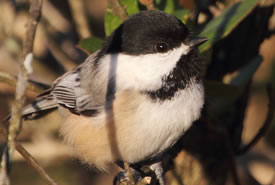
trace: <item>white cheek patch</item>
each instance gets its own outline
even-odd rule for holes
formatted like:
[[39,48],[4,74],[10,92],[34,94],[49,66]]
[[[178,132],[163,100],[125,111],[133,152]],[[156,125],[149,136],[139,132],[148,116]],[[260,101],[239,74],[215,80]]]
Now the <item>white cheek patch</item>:
[[108,70],[109,76],[116,80],[117,88],[125,89],[129,89],[133,88],[139,90],[156,90],[160,88],[162,84],[162,77],[171,72],[178,62],[182,55],[187,55],[190,50],[189,46],[182,44],[178,47],[165,53],[159,53],[140,55],[136,56],[124,54],[109,54],[102,58],[103,63],[102,67],[103,71]]

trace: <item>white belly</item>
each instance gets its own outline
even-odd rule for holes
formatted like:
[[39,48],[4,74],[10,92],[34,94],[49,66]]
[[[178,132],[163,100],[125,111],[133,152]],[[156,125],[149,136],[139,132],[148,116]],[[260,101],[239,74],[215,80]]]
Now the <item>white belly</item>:
[[127,138],[127,142],[123,142],[127,145],[136,144],[133,146],[122,146],[122,151],[126,151],[123,156],[124,160],[131,162],[136,162],[142,160],[146,158],[152,157],[162,151],[172,146],[184,133],[191,125],[193,122],[199,118],[202,106],[203,106],[204,100],[203,86],[200,84],[193,84],[189,87],[176,93],[175,97],[170,100],[156,102],[150,101],[146,101],[141,105],[140,105],[136,116],[137,120],[135,124],[131,126],[131,135]]
[[111,109],[95,117],[90,117],[80,116],[73,114],[69,114],[67,121],[63,125],[61,129],[61,133],[64,137],[65,141],[73,147],[76,155],[86,163],[96,166],[101,169],[106,168],[106,164],[119,160],[123,160],[132,163],[138,162],[152,157],[170,147],[179,139],[195,120],[199,118],[204,99],[203,88],[201,84],[192,84],[187,88],[176,93],[174,97],[170,100],[162,101],[153,101],[144,95],[136,95],[130,92],[118,95],[115,100]]

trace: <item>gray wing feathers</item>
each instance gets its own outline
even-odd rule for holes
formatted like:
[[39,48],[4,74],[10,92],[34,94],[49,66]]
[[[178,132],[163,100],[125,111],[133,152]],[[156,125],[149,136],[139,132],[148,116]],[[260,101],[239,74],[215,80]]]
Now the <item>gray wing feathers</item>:
[[73,89],[66,87],[62,86],[58,86],[53,90],[55,91],[51,94],[53,94],[55,98],[57,103],[62,104],[64,104],[66,107],[71,108],[75,108],[76,97],[74,93],[73,94]]
[[22,116],[25,118],[32,119],[30,118],[34,116],[31,114],[34,114],[42,112],[42,111],[54,109],[58,107],[58,105],[56,101],[50,96],[46,96],[48,97],[40,97],[34,102],[26,106],[23,111]]
[[102,108],[106,105],[107,77],[102,75],[104,74],[98,72],[100,66],[95,64],[95,54],[88,57],[85,62],[73,71],[66,74],[56,83],[51,92],[51,94],[55,99],[57,103],[65,106],[78,113],[79,113],[91,110],[97,110]]
[[61,79],[59,83],[57,83],[51,92],[51,95],[55,98],[56,102],[65,106],[69,108],[75,108],[76,104],[77,95],[75,89],[79,87],[80,86],[79,81],[78,79],[77,81],[78,75],[78,73],[71,73],[73,74],[68,74],[62,79]]
[[[38,97],[38,99],[34,102],[33,103],[28,105],[23,109],[22,116],[25,119],[33,119],[39,116],[40,114],[41,113],[46,111],[44,110],[49,110],[49,111],[54,109],[58,107],[58,105],[54,99],[50,96],[46,97]],[[11,117],[11,115],[9,115],[4,118],[4,119],[0,121],[1,124],[7,122]]]
[[68,108],[74,112],[81,114],[83,112],[92,110],[93,111],[98,111],[103,108],[106,104],[108,98],[106,97],[107,91],[108,76],[102,76],[102,73],[98,73],[98,67],[95,63],[97,51],[96,53],[88,57],[85,62],[78,67],[74,70],[66,73],[55,81],[50,89],[47,90],[39,96],[37,97],[36,101],[29,105],[24,108],[23,113],[23,117],[27,119],[31,119],[36,116],[36,113],[43,113],[42,111],[55,109],[60,104]]

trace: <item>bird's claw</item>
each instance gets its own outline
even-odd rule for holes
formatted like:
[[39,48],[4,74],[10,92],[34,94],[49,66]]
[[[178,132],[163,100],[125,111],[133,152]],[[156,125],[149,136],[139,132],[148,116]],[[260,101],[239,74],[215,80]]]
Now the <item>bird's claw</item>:
[[[151,183],[155,184],[157,182],[155,181],[151,181],[151,177],[149,176],[147,176],[143,177],[141,173],[133,168],[131,166],[130,169],[134,179],[134,182],[130,182],[131,180],[128,175],[127,172],[121,172],[114,178],[113,185],[117,185],[118,181],[120,185],[121,184],[129,184],[133,183],[137,185],[142,184],[151,184]],[[150,170],[151,171],[154,172],[156,179],[159,183],[159,185],[165,185],[164,176],[164,172],[161,161],[156,163],[152,164],[149,166],[147,166],[147,171],[146,168],[142,170],[146,170],[145,174],[148,174]]]
[[162,165],[162,163],[160,162],[156,162],[158,163],[155,163],[149,166],[150,169],[155,173],[156,177],[159,182],[160,185],[165,185],[164,178],[164,171]]
[[[117,176],[114,178],[113,185],[116,185],[118,181],[121,185],[122,183],[123,182],[130,182],[130,178],[128,176],[127,172],[119,172]],[[138,182],[142,180],[142,176],[139,172],[132,168],[131,167],[131,171],[133,175],[133,177],[135,182]],[[130,183],[125,183],[128,184]]]

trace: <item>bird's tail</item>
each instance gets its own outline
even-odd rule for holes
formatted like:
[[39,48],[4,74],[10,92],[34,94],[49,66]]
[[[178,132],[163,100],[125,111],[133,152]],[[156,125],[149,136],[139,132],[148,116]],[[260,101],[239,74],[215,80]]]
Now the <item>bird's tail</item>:
[[[22,117],[25,120],[30,120],[38,118],[50,112],[58,107],[58,105],[52,96],[43,96],[39,97],[32,103],[23,108]],[[7,115],[1,122],[0,120],[0,124],[5,123],[10,120],[11,116],[12,115]]]
[[[49,96],[43,96],[39,97],[32,103],[28,105],[24,108],[22,113],[22,117],[24,120],[35,119],[40,117],[52,111],[58,107],[58,105],[56,102],[52,97],[48,95]],[[7,151],[8,149],[7,141],[2,143],[0,143],[0,162],[2,159],[3,153]],[[7,128],[9,127],[9,121],[11,117],[11,115],[7,115],[1,122],[0,120],[0,125],[1,125]]]

